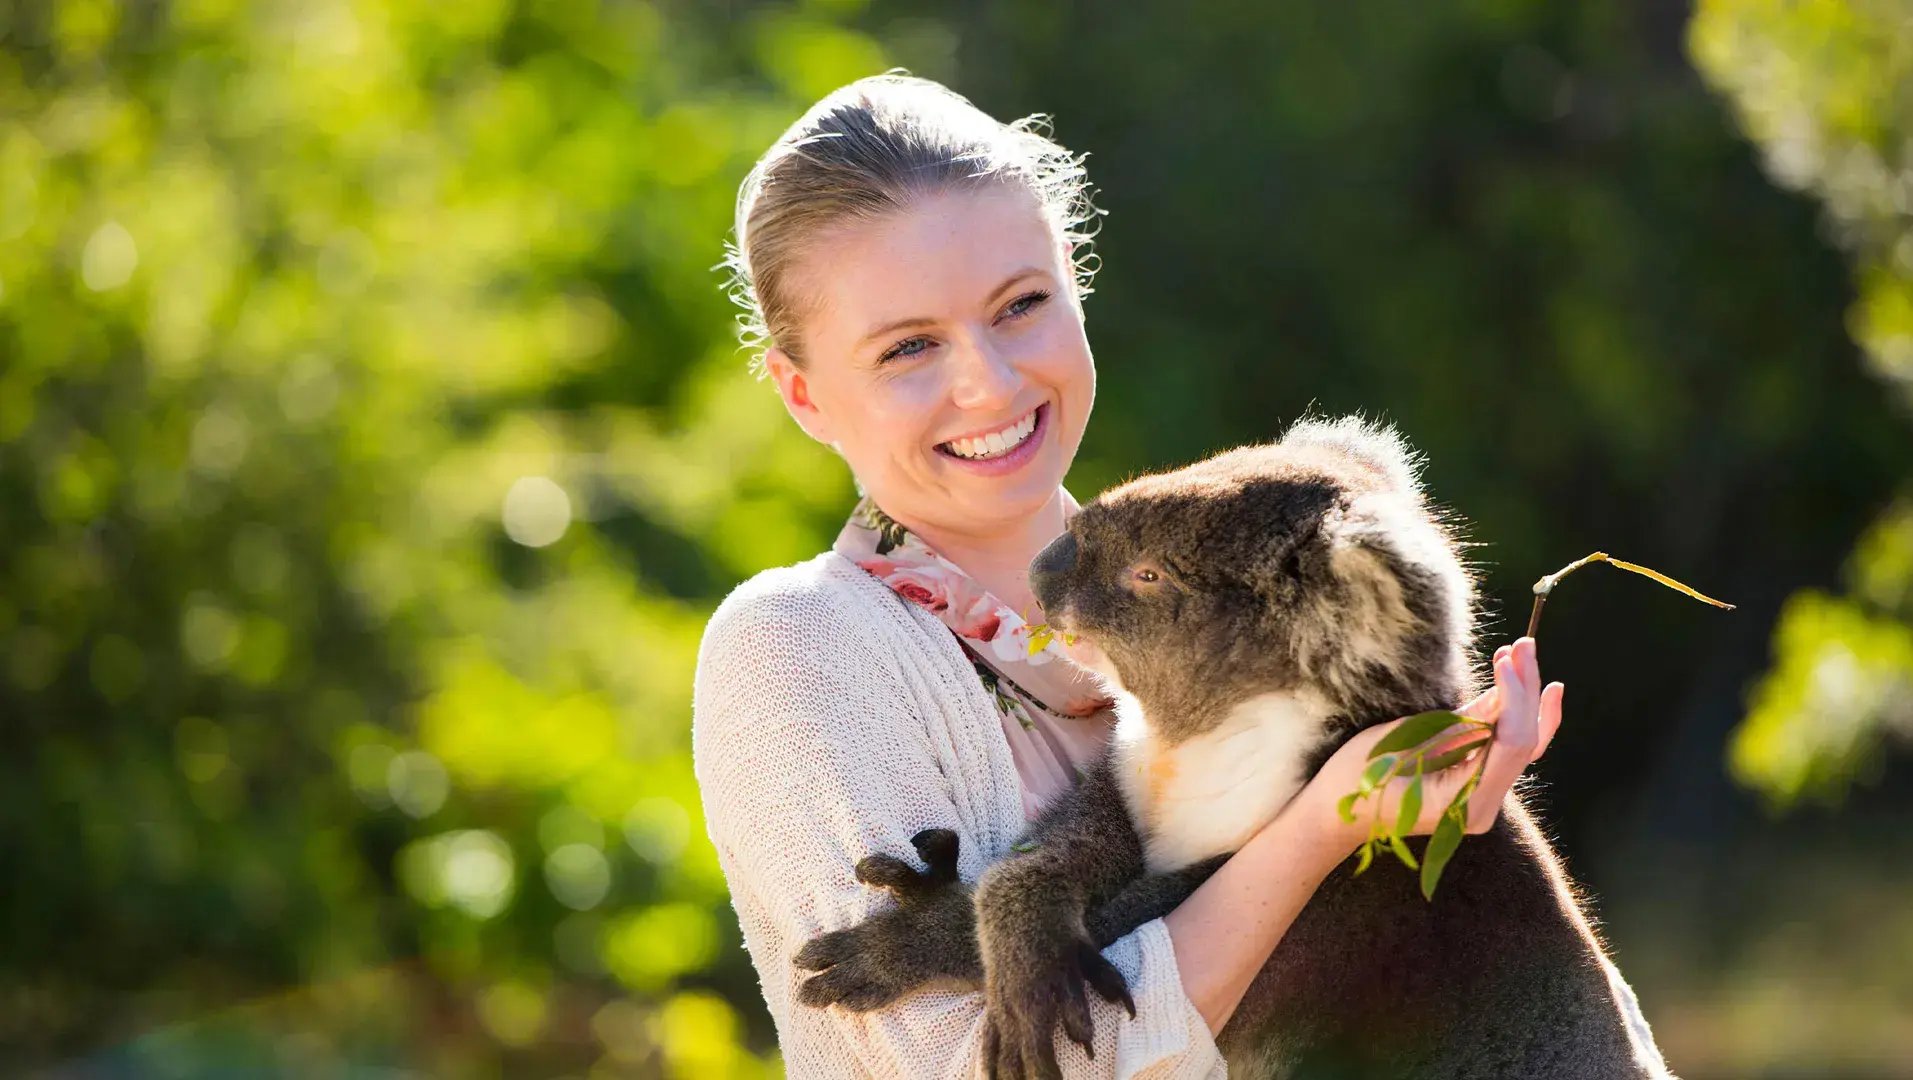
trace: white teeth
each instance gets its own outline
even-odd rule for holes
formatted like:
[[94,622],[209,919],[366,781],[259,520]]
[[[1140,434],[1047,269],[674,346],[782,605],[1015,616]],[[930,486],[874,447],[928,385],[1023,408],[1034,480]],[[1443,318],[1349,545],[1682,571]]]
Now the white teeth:
[[981,437],[953,440],[944,444],[944,448],[961,457],[976,459],[1000,456],[1021,445],[1036,428],[1036,414],[1034,410],[1013,426]]

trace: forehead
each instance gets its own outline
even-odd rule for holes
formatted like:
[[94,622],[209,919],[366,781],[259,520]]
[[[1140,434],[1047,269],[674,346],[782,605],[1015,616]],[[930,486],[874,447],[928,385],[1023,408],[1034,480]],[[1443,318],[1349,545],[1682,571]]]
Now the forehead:
[[800,279],[811,295],[818,323],[812,334],[838,332],[853,341],[871,328],[904,318],[952,316],[970,312],[1012,273],[1030,267],[1054,272],[1062,260],[1058,239],[1033,192],[1018,183],[991,183],[976,189],[932,193],[915,199],[903,209],[871,219],[841,224],[821,232],[799,263]]

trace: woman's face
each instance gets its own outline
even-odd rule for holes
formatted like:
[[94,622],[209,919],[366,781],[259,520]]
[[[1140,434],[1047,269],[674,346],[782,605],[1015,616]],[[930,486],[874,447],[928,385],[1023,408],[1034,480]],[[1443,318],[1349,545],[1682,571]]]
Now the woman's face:
[[1094,397],[1094,370],[1065,248],[1028,190],[1008,184],[927,196],[902,211],[840,228],[816,240],[794,269],[797,288],[810,304],[801,333],[807,363],[801,371],[776,349],[766,357],[788,409],[811,436],[836,445],[872,499],[890,515],[920,528],[978,536],[1010,530],[1042,509],[1055,494],[1080,442]]

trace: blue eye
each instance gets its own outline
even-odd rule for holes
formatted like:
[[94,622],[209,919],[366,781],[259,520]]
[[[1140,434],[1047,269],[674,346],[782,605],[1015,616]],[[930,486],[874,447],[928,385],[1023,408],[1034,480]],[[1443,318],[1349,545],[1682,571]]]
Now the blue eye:
[[910,357],[918,355],[927,349],[930,344],[929,339],[922,337],[914,337],[897,343],[880,355],[879,362],[883,362],[902,357]]
[[1005,309],[1005,317],[1014,318],[1024,316],[1048,299],[1051,294],[1045,290],[1037,290],[1013,300]]

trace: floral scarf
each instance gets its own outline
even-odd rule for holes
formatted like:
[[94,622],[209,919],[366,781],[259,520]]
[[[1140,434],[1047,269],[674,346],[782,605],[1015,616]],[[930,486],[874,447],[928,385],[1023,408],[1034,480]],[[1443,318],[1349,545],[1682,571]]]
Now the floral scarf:
[[[1061,641],[1008,606],[865,497],[857,504],[832,548],[880,580],[905,599],[934,614],[950,628],[965,651],[997,708],[1023,787],[1025,814],[1031,818],[1048,800],[1073,784],[1077,769],[1088,763],[1107,741],[1112,703],[1093,674],[1068,659]],[[1064,493],[1066,517],[1074,514],[1077,505]]]

